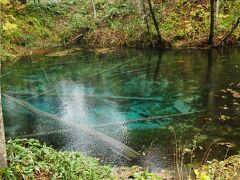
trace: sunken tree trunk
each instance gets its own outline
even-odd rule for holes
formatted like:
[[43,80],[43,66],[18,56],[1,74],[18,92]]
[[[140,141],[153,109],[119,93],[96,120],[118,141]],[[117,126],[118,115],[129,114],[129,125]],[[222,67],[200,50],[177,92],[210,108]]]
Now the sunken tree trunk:
[[70,120],[66,120],[66,121],[60,117],[57,116],[38,109],[33,106],[27,102],[23,100],[17,99],[13,97],[6,94],[3,94],[4,97],[9,99],[33,113],[39,116],[45,117],[46,119],[50,119],[54,121],[58,122],[65,125],[70,128],[72,128],[79,131],[79,132],[83,132],[88,136],[90,136],[108,144],[113,148],[113,150],[119,154],[122,154],[122,156],[127,158],[128,159],[135,159],[139,158],[140,154],[128,146],[119,141],[112,138],[108,136],[89,127],[79,124],[77,124],[73,122]]
[[215,19],[215,16],[214,18],[215,12],[215,0],[210,0],[210,29],[208,43],[210,45],[213,47],[214,45],[214,27],[215,21],[214,23]]
[[164,45],[163,39],[162,39],[159,27],[159,25],[156,18],[155,14],[153,10],[151,0],[148,0],[149,9],[151,14],[154,25],[157,33],[158,39],[158,45],[161,47],[165,46]]

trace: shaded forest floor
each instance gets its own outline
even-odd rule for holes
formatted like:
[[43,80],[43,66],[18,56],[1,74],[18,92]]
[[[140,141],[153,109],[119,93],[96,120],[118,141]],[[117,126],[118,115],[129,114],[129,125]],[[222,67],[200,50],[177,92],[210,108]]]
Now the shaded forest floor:
[[[73,0],[69,1],[65,0],[60,2],[50,3],[43,2],[37,3],[30,2],[26,5],[22,5],[18,3],[11,4],[6,1],[2,6],[2,12],[0,17],[3,21],[1,29],[1,39],[2,45],[1,50],[1,58],[4,60],[12,59],[22,55],[31,53],[37,50],[56,46],[67,45],[74,43],[78,43],[85,46],[102,47],[124,46],[127,47],[157,47],[157,38],[155,28],[152,21],[147,4],[145,4],[146,13],[142,9],[140,1],[118,1],[113,3],[97,0],[95,1],[96,17],[94,17],[93,4],[89,1],[85,1]],[[157,2],[153,3],[153,8],[158,21],[162,37],[168,43],[169,47],[208,47],[207,43],[209,31],[210,4],[204,0],[192,2],[179,0],[175,2]],[[215,33],[215,43],[220,40],[240,15],[240,5],[239,0],[231,2],[223,0],[221,3],[216,24]],[[238,44],[240,32],[237,28],[228,40],[226,44]],[[146,24],[146,20],[149,25],[149,32]]]

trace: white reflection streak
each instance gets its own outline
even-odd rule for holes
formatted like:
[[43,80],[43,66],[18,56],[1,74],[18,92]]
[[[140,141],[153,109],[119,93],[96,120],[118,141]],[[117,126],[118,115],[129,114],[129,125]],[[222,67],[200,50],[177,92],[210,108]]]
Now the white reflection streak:
[[[94,116],[92,109],[96,108],[95,105],[89,105],[88,98],[85,98],[87,90],[83,85],[74,83],[75,82],[70,82],[62,81],[57,89],[60,91],[60,94],[64,94],[64,96],[60,96],[62,109],[62,119],[65,121],[71,121],[77,124],[81,124],[85,126],[95,126],[97,121],[99,125],[99,123],[109,123],[111,122],[116,123],[120,122],[124,120],[125,122],[125,116],[120,110],[119,106],[117,102],[101,99],[100,107],[104,109],[102,117],[100,117],[101,115]],[[82,139],[80,134],[76,135],[80,138],[74,137],[70,137],[67,150],[72,147],[79,149],[79,142],[81,145],[81,151],[87,154],[91,153],[92,150],[100,148],[98,143],[98,145],[93,142],[91,142],[87,139]],[[121,134],[121,137],[117,136],[117,139],[124,143],[129,140],[128,130],[127,126],[120,126],[119,128],[111,127],[99,130],[105,134],[112,134],[111,135]],[[105,122],[98,122],[102,119]]]
[[64,81],[60,83],[60,87],[59,90],[63,92],[61,93],[65,95],[60,97],[62,104],[62,108],[64,112],[62,118],[65,121],[72,121],[81,124],[85,125],[87,124],[90,117],[88,110],[88,106],[84,98],[83,86],[80,84],[75,84],[72,82],[66,82]]

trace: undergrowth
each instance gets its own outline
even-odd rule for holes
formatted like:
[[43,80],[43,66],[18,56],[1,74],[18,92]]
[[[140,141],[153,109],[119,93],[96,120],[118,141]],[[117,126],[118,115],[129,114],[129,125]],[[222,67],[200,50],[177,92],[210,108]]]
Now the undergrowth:
[[[17,139],[15,140],[9,140],[7,144],[8,168],[0,170],[0,179],[14,180],[25,179],[56,179],[69,180],[84,179],[88,180],[107,179],[122,179],[119,175],[113,173],[114,169],[112,167],[100,164],[98,160],[94,158],[85,156],[78,152],[64,152],[55,150],[52,148],[45,145],[47,144],[41,144],[38,140],[32,139]],[[132,171],[130,167],[128,170],[130,172],[129,176],[132,177],[129,179],[137,179],[141,180],[150,179],[157,180],[161,178],[153,174],[146,171]]]

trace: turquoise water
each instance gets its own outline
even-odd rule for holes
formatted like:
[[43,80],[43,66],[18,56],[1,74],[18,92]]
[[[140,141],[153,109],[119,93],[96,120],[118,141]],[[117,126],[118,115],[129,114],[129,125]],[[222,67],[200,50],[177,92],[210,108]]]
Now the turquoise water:
[[[127,165],[138,164],[155,169],[172,166],[175,143],[173,133],[168,126],[174,127],[178,140],[184,144],[191,144],[194,137],[197,133],[197,144],[203,148],[196,148],[197,159],[201,159],[209,144],[218,138],[222,142],[231,142],[235,145],[230,149],[229,154],[236,153],[240,148],[239,140],[240,136],[240,99],[237,93],[240,89],[240,54],[239,47],[217,51],[197,50],[172,50],[160,52],[153,50],[115,49],[110,51],[102,50],[93,51],[76,49],[61,56],[51,54],[27,57],[12,65],[3,65],[1,82],[2,86],[3,99],[3,111],[6,135],[7,138],[26,137],[34,137],[58,149],[65,150],[78,150],[88,155],[98,157],[104,162]],[[209,159],[214,158],[223,159],[226,151],[226,147],[215,143]],[[28,109],[29,105],[41,111],[60,118],[60,122],[55,121],[48,117],[34,112]],[[103,141],[103,135],[122,143],[118,148],[107,141]],[[139,157],[130,158],[126,146],[141,154]],[[27,104],[27,108],[14,101],[11,97]],[[92,132],[100,132],[100,135],[91,135]],[[60,52],[65,52],[65,50],[56,50]],[[91,134],[87,129],[91,129]]]

